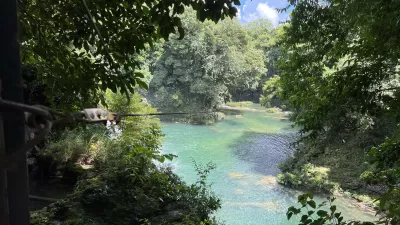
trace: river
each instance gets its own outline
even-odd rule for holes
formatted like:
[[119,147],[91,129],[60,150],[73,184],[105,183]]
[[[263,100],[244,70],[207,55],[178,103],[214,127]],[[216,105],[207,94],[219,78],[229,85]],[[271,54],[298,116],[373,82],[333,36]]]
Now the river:
[[[283,120],[282,115],[262,112],[244,111],[231,112],[224,120],[210,126],[206,126],[172,123],[163,123],[163,131],[166,136],[163,145],[163,152],[178,155],[171,163],[174,171],[188,183],[194,183],[197,179],[193,161],[199,164],[215,163],[217,167],[211,173],[207,180],[212,184],[211,189],[222,200],[222,207],[215,215],[218,220],[223,222],[227,225],[269,225],[298,224],[293,221],[287,221],[285,213],[288,207],[296,204],[299,191],[289,189],[277,184],[275,176],[279,173],[278,165],[294,151],[290,144],[295,140],[296,131],[287,120]],[[372,220],[372,215],[354,206],[346,199],[338,199],[336,203],[346,219]],[[263,109],[255,104],[250,107],[256,109]],[[317,201],[322,201],[322,197],[317,197]]]

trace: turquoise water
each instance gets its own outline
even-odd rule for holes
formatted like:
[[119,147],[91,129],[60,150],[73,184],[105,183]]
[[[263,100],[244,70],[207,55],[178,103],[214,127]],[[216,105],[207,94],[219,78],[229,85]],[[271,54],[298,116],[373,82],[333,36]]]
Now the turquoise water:
[[[291,127],[291,123],[284,119],[282,115],[247,111],[238,111],[227,116],[225,120],[210,126],[205,126],[171,123],[163,123],[163,131],[166,136],[163,145],[163,152],[174,154],[178,156],[171,164],[175,172],[179,175],[188,183],[194,183],[197,179],[193,161],[204,165],[211,161],[218,166],[211,173],[208,180],[212,185],[212,189],[222,201],[222,207],[216,214],[217,219],[228,225],[280,225],[297,223],[287,221],[285,213],[288,207],[297,203],[297,196],[300,192],[286,188],[277,184],[275,176],[279,172],[278,165],[293,152],[291,144],[295,139],[296,130]],[[350,202],[343,199],[338,199],[337,204],[344,214],[346,219],[356,219],[371,220],[372,215],[351,206]],[[257,104],[253,108],[261,109]]]

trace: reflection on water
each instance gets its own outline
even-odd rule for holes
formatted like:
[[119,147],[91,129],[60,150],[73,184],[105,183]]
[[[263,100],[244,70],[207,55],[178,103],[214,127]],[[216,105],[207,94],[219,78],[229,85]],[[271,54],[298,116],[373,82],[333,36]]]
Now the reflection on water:
[[[280,120],[281,115],[258,112],[245,111],[241,112],[231,112],[224,121],[211,126],[203,126],[183,124],[175,124],[165,123],[163,131],[166,135],[163,147],[164,153],[172,153],[179,156],[171,164],[177,174],[183,177],[186,182],[191,183],[195,182],[197,177],[193,164],[193,159],[198,163],[206,164],[211,161],[218,166],[211,174],[208,179],[212,184],[212,190],[222,199],[222,209],[217,212],[216,217],[228,225],[278,225],[295,224],[294,221],[288,222],[285,214],[288,207],[297,203],[297,196],[300,192],[283,187],[277,184],[275,176],[279,172],[278,165],[293,152],[291,145],[295,138],[296,132],[288,121]],[[370,215],[356,208],[349,207],[349,202],[339,198],[337,205],[342,210],[346,219],[371,219]],[[317,200],[323,201],[322,197]]]
[[277,134],[262,134],[249,132],[245,131],[242,138],[232,143],[231,147],[234,151],[238,158],[252,165],[252,170],[256,173],[267,175],[276,175],[280,172],[278,168],[280,163],[286,159],[293,151],[292,144],[295,139],[295,133]]

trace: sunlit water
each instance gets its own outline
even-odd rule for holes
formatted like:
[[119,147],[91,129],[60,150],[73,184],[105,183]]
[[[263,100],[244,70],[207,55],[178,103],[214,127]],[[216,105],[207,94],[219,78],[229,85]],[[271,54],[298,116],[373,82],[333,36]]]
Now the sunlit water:
[[[278,165],[293,152],[291,144],[295,139],[296,131],[287,120],[282,120],[282,115],[259,112],[242,111],[229,115],[222,121],[210,126],[205,126],[169,123],[163,123],[163,131],[166,136],[163,145],[163,152],[174,154],[178,156],[172,163],[175,172],[179,175],[188,183],[194,183],[198,177],[195,170],[193,160],[204,165],[211,161],[218,166],[211,173],[207,180],[212,184],[212,189],[222,201],[222,207],[216,214],[217,219],[228,225],[272,225],[295,224],[295,221],[288,222],[285,214],[288,207],[297,203],[297,196],[300,192],[286,188],[277,184],[275,176],[279,173]],[[351,206],[350,202],[342,199],[336,202],[346,219],[372,220],[372,215],[357,208]],[[256,104],[251,107],[261,109]]]

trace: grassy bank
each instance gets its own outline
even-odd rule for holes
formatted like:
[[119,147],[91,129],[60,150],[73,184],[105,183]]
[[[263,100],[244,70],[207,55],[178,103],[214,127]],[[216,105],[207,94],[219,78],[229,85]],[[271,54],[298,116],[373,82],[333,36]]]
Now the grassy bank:
[[278,179],[279,183],[289,187],[312,190],[318,192],[344,196],[349,197],[370,207],[376,207],[379,202],[374,202],[382,188],[378,186],[369,185],[360,178],[361,174],[368,169],[368,165],[365,161],[365,151],[370,148],[363,146],[362,141],[356,137],[347,142],[338,144],[322,145],[324,144],[314,145],[309,145],[305,144],[298,146],[293,156],[283,163],[280,167],[283,173],[278,175]]

